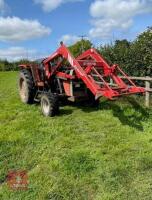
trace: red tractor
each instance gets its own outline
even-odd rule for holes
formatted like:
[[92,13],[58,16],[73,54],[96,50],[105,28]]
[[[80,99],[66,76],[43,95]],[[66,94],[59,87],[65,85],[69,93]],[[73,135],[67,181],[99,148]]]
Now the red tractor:
[[[71,54],[66,46],[62,42],[60,47],[57,51],[47,58],[38,63],[34,64],[24,64],[20,65],[19,91],[22,102],[30,104],[36,101],[40,102],[41,104],[42,113],[46,116],[53,116],[59,113],[59,99],[66,99],[73,102],[77,100],[83,99],[88,100],[93,103],[98,104],[100,97],[105,97],[111,100],[115,98],[123,95],[127,95],[140,93],[144,93],[146,91],[144,89],[135,85],[124,72],[120,69],[118,65],[109,66],[101,56],[97,52],[95,49],[91,48],[75,59]],[[121,79],[119,75],[124,75],[127,81],[126,83]],[[110,80],[114,81],[111,85]]]

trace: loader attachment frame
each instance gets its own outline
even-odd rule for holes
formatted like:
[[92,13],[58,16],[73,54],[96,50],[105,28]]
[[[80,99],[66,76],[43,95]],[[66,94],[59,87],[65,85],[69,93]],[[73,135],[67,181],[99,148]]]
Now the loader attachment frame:
[[[60,48],[54,53],[42,62],[45,68],[45,74],[47,78],[47,79],[51,79],[52,76],[55,75],[61,78],[64,78],[68,80],[81,79],[86,86],[92,93],[94,95],[95,99],[97,99],[103,96],[109,99],[112,99],[119,96],[140,93],[144,93],[146,89],[139,87],[137,87],[133,81],[129,79],[129,78],[118,65],[109,66],[108,64],[98,52],[93,48],[90,49],[86,51],[79,56],[75,59],[71,54],[67,47],[63,44],[62,44]],[[71,69],[75,70],[75,74],[76,75],[72,76],[69,74],[63,72],[59,72],[60,67],[63,65],[64,61],[67,61],[69,64]],[[124,82],[120,77],[120,75],[125,76],[126,79],[128,83]],[[54,67],[51,66],[55,59],[56,60],[57,60]],[[107,79],[113,81],[113,85],[111,85]]]

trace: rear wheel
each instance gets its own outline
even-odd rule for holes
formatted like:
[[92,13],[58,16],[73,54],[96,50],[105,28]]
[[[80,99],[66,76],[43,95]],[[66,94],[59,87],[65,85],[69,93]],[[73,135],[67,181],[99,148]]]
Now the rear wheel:
[[41,109],[44,116],[48,117],[52,117],[58,114],[59,112],[59,103],[57,95],[51,94],[43,94],[41,97]]
[[21,100],[23,103],[30,104],[34,102],[35,91],[33,79],[32,74],[27,70],[25,69],[20,72],[19,81],[19,92]]

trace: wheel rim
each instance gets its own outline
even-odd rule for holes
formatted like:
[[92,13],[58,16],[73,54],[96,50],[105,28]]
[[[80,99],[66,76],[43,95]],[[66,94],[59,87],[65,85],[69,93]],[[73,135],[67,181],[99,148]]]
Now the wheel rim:
[[27,97],[26,84],[26,83],[24,79],[20,79],[20,95],[22,100],[23,100],[24,102]]
[[48,115],[48,114],[50,110],[50,106],[49,102],[45,99],[43,99],[42,102],[42,109],[44,114],[47,115]]

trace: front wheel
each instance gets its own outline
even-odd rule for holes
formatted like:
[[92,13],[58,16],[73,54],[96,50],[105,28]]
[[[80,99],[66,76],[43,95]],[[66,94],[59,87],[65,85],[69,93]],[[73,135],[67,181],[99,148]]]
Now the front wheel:
[[59,110],[59,104],[57,95],[51,94],[43,94],[41,97],[41,109],[44,116],[48,117],[52,117],[58,114]]

